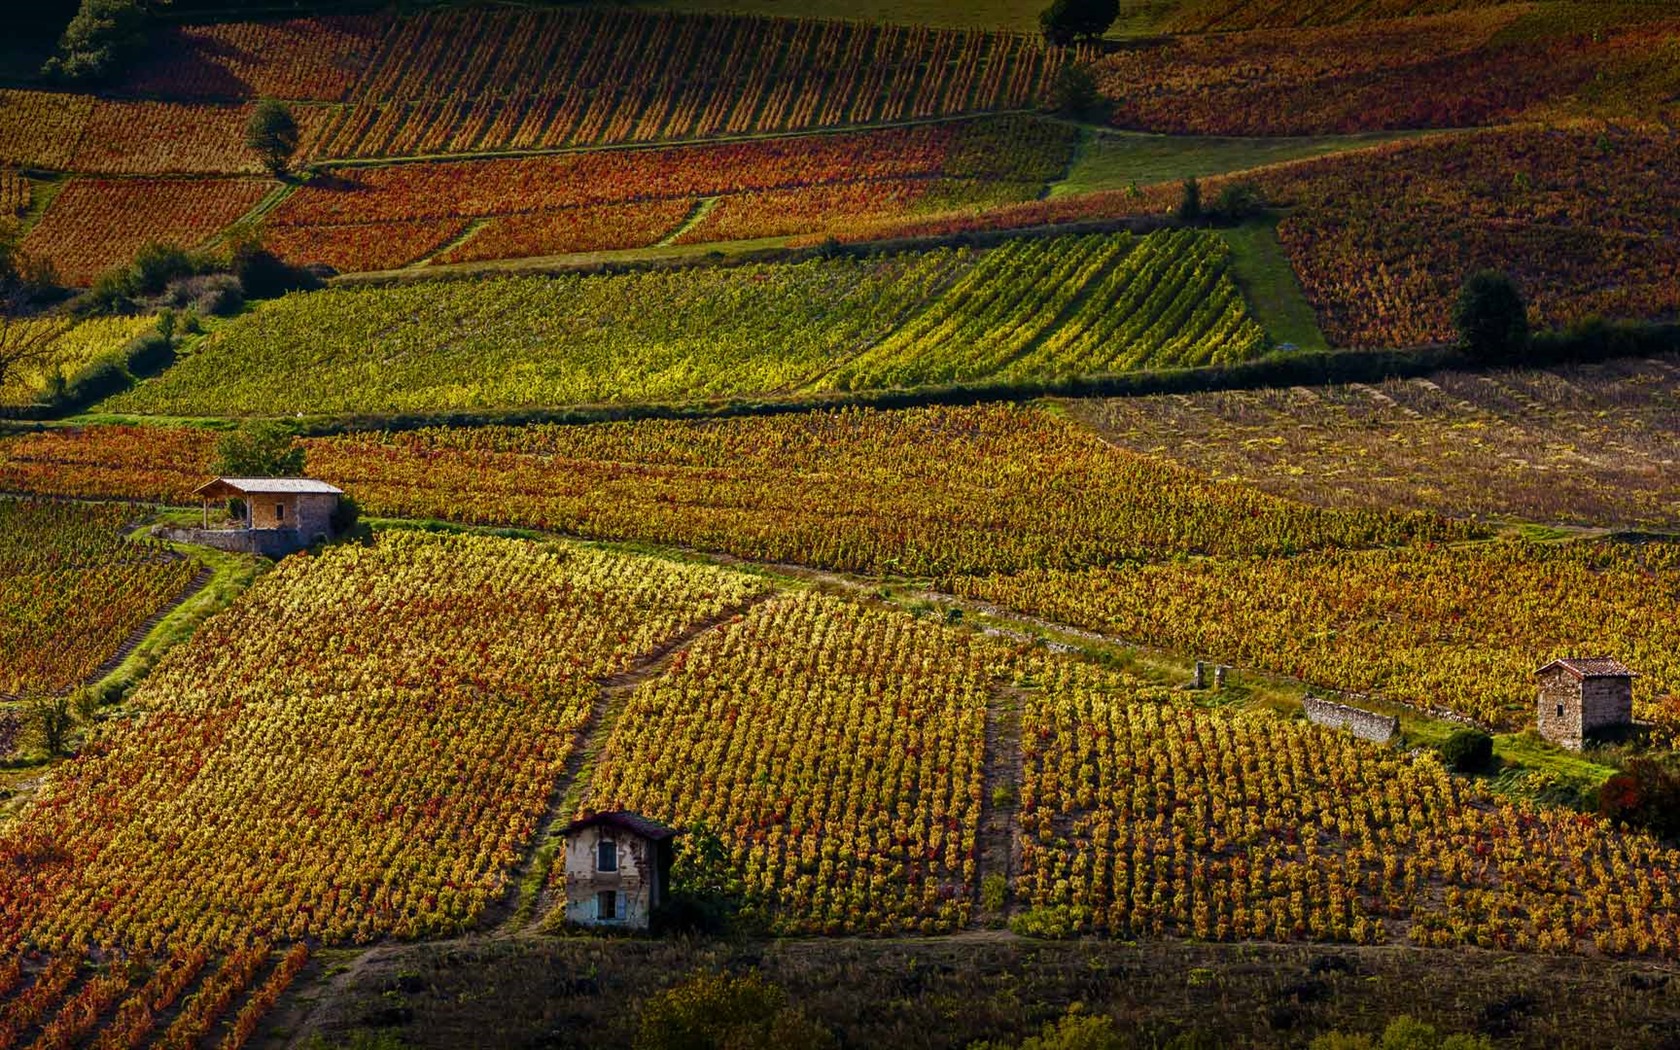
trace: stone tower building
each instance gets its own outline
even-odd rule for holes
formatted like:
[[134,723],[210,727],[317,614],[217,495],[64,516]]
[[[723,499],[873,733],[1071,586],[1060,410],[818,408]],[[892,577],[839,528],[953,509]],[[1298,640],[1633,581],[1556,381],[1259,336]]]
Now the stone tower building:
[[1587,739],[1598,733],[1632,725],[1632,683],[1635,673],[1617,660],[1606,657],[1557,659],[1543,666],[1536,673],[1540,683],[1537,716],[1538,730],[1543,737],[1569,749],[1580,750]]

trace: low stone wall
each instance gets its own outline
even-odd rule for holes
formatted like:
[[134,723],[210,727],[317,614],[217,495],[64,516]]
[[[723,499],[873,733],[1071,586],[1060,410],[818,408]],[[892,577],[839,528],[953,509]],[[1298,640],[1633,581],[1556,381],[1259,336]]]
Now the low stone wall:
[[166,541],[198,545],[235,553],[253,554],[277,559],[306,547],[298,529],[218,529],[180,528],[160,526],[153,529],[153,535]]
[[1398,717],[1382,715],[1315,697],[1307,696],[1302,701],[1304,711],[1308,720],[1318,725],[1349,730],[1354,736],[1379,744],[1387,744],[1399,735],[1400,726]]

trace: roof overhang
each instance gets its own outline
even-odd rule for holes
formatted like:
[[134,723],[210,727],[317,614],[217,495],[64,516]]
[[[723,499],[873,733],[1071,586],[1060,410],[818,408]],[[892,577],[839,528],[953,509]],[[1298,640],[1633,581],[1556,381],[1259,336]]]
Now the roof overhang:
[[1540,676],[1556,670],[1562,670],[1581,680],[1593,678],[1638,678],[1638,674],[1615,659],[1606,657],[1593,658],[1562,658],[1554,660],[1537,669],[1534,673]]
[[307,494],[342,495],[342,490],[323,481],[303,478],[238,478],[218,477],[195,489],[194,493],[206,499],[236,498],[257,495],[290,495]]

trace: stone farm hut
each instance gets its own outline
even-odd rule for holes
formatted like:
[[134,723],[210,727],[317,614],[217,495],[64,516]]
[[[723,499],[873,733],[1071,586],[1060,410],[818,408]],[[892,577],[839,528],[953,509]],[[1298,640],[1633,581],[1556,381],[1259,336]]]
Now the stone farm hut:
[[632,812],[610,810],[574,822],[565,829],[566,920],[575,925],[647,929],[653,910],[665,901],[673,853],[673,840],[680,832]]
[[[154,531],[165,539],[208,546],[218,549],[277,557],[301,549],[332,534],[334,516],[343,495],[342,490],[323,481],[305,478],[249,478],[217,477],[196,489],[204,508],[204,527],[195,529],[161,528]],[[236,499],[243,503],[243,517],[226,528],[209,528],[210,503]]]
[[1617,660],[1607,657],[1557,659],[1538,669],[1536,674],[1540,682],[1537,715],[1538,730],[1542,737],[1572,750],[1581,750],[1585,741],[1595,735],[1632,726],[1632,683],[1635,673]]

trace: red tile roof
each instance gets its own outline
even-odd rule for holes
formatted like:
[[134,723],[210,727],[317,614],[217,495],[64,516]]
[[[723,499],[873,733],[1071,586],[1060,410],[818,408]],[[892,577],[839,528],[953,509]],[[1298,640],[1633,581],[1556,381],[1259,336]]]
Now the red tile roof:
[[1563,658],[1554,660],[1538,669],[1536,674],[1543,674],[1554,669],[1562,669],[1582,679],[1605,677],[1637,677],[1636,673],[1619,661],[1609,657],[1592,657],[1588,658]]
[[565,834],[569,835],[585,828],[600,825],[608,825],[652,841],[659,841],[679,835],[679,831],[629,811],[607,811],[579,819],[566,827]]

